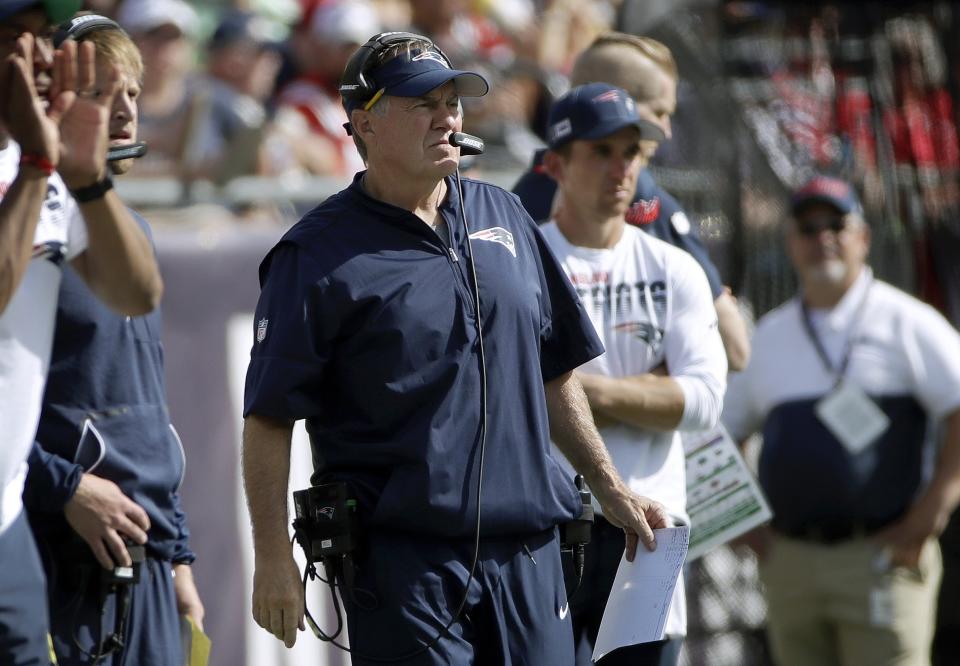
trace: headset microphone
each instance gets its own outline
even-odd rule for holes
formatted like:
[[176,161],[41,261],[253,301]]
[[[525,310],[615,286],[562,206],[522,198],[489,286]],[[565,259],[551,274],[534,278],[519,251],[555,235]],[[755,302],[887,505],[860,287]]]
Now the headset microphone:
[[449,140],[450,144],[461,149],[461,155],[478,155],[483,153],[485,148],[484,141],[478,137],[461,132],[455,132],[450,135]]
[[144,142],[138,142],[136,143],[121,145],[109,148],[107,156],[107,161],[109,162],[142,157],[147,153],[147,144]]

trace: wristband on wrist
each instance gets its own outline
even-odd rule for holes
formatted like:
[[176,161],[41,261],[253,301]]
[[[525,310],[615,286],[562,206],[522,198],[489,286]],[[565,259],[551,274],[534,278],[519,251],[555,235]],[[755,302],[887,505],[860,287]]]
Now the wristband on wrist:
[[87,203],[102,198],[109,190],[113,189],[113,182],[110,176],[108,175],[94,184],[73,190],[71,190],[71,194],[78,203]]
[[29,153],[25,153],[21,155],[19,164],[21,168],[24,167],[33,167],[38,169],[45,173],[48,176],[52,175],[55,171],[56,167],[50,160],[43,156]]

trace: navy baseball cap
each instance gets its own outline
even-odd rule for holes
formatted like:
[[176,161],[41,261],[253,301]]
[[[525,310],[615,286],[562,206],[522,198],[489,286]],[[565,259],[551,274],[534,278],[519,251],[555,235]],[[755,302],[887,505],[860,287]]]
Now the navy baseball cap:
[[855,191],[851,184],[843,180],[827,176],[816,176],[794,192],[791,198],[790,206],[791,212],[795,215],[807,205],[815,202],[822,203],[832,206],[844,215],[852,213],[862,214],[862,208]]
[[[458,95],[462,97],[480,97],[486,95],[489,90],[489,85],[485,78],[476,72],[452,69],[443,55],[433,50],[414,50],[409,53],[403,53],[367,73],[366,77],[377,90],[383,89],[386,95],[405,97],[420,97],[452,80],[455,84]],[[345,105],[348,111],[362,106],[367,100],[345,100]]]
[[6,19],[19,12],[36,6],[41,5],[46,12],[51,22],[58,24],[71,18],[80,8],[83,0],[0,0],[0,20]]
[[548,120],[548,144],[551,150],[575,140],[593,140],[608,136],[626,127],[634,126],[640,130],[641,139],[660,141],[665,138],[663,131],[654,124],[639,117],[635,102],[625,90],[605,83],[592,83],[575,87],[556,101],[551,109]]
[[230,46],[239,43],[247,43],[264,48],[271,48],[280,46],[275,26],[266,17],[253,12],[238,10],[227,10],[208,42],[208,48],[214,50]]

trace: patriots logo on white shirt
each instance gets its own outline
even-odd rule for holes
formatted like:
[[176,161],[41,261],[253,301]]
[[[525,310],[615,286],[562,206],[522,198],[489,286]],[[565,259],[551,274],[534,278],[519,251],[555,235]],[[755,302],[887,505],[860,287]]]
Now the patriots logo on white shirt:
[[618,332],[632,335],[637,338],[643,341],[652,347],[657,347],[662,340],[663,332],[648,322],[633,321],[615,325],[613,329]]
[[42,243],[34,245],[32,251],[31,259],[45,259],[51,262],[55,265],[60,265],[66,256],[66,247],[64,243],[53,241],[46,241]]

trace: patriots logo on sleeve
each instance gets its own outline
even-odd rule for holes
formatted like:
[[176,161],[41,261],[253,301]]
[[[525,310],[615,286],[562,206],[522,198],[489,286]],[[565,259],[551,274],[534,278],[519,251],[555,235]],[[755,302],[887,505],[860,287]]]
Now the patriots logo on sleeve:
[[502,227],[494,227],[478,231],[470,235],[470,239],[477,240],[488,241],[501,244],[509,251],[514,258],[517,258],[516,248],[513,234],[508,230]]
[[55,241],[47,241],[33,246],[32,255],[32,259],[45,259],[58,266],[62,263],[66,255],[66,247],[64,243]]

